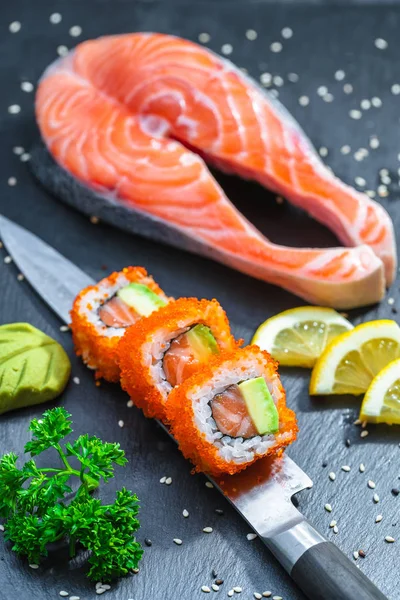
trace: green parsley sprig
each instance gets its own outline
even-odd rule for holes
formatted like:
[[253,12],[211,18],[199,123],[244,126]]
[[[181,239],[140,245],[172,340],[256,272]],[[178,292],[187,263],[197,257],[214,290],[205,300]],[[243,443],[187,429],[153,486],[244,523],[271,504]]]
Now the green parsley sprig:
[[[74,443],[65,443],[63,450],[60,441],[72,431],[70,415],[62,406],[44,412],[42,419],[33,419],[29,428],[34,438],[25,445],[25,451],[33,457],[50,448],[55,448],[61,461],[60,468],[38,468],[33,458],[25,463],[20,470],[17,466],[17,456],[13,453],[6,454],[0,460],[0,517],[6,518],[5,537],[13,543],[12,549],[19,554],[27,556],[29,562],[38,564],[40,560],[48,555],[48,545],[63,539],[68,540],[71,559],[76,555],[76,546],[78,542],[90,552],[88,577],[95,580],[107,581],[126,574],[137,567],[143,551],[133,535],[139,527],[137,516],[139,508],[137,496],[124,488],[116,492],[115,503],[103,505],[100,500],[91,496],[91,491],[98,487],[101,479],[106,482],[114,476],[114,464],[124,466],[128,461],[118,443],[107,443],[94,436],[80,435]],[[74,494],[68,482],[73,477],[79,478],[80,485]],[[79,463],[79,469],[72,468],[68,457],[75,457]]]

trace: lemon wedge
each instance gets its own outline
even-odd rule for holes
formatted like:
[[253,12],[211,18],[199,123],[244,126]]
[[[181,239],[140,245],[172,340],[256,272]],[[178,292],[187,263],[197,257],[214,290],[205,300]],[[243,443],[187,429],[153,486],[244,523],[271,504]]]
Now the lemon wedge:
[[338,335],[353,328],[352,324],[334,310],[329,308],[310,306],[305,306],[285,311],[267,320],[259,326],[251,342],[256,344],[262,349],[267,351],[284,366],[312,367],[326,346]]
[[331,394],[351,394],[358,395],[366,392],[375,376],[392,361],[400,357],[400,327],[392,320],[379,320],[365,323],[356,327],[350,331],[340,335],[328,345],[316,363],[311,376],[310,395]]
[[400,358],[388,364],[372,381],[365,395],[361,408],[360,415],[360,419],[373,423],[400,424]]

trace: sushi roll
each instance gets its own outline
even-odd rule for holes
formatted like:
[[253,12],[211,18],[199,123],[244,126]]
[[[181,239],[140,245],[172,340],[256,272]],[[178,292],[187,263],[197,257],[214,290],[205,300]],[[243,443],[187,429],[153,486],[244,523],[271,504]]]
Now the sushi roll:
[[165,406],[169,395],[172,389],[198,370],[199,366],[209,361],[212,356],[237,347],[237,343],[231,333],[229,322],[225,312],[216,300],[200,300],[193,298],[180,298],[129,328],[118,347],[119,364],[121,369],[121,385],[128,393],[135,404],[142,408],[147,417],[155,417],[165,422],[166,417]]
[[83,360],[89,368],[95,369],[97,378],[101,377],[109,381],[117,382],[119,378],[119,370],[116,353],[118,343],[128,327],[154,311],[166,305],[170,300],[143,267],[126,267],[121,272],[115,272],[95,285],[83,289],[75,300],[71,312],[71,327],[76,353],[81,356]]
[[280,454],[286,446],[295,440],[298,429],[294,412],[286,406],[285,393],[277,371],[277,364],[268,353],[253,345],[215,358],[171,392],[167,406],[167,414],[172,434],[178,442],[182,453],[193,462],[197,471],[203,471],[216,475],[226,473],[233,474],[245,468],[259,458],[269,455]]

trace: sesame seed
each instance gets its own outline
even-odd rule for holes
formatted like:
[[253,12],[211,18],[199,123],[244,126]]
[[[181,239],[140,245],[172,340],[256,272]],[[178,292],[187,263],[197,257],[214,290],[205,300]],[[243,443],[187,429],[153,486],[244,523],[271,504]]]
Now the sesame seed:
[[391,86],[391,90],[392,94],[397,95],[399,95],[400,93],[400,85],[398,84],[394,84]]
[[322,157],[326,157],[328,154],[328,149],[325,147],[320,147],[319,152],[320,156]]
[[360,549],[358,552],[360,557],[363,558],[367,557],[366,556],[366,554],[364,550]]
[[146,546],[150,547],[152,546],[152,542],[151,539],[147,538],[146,537],[144,541],[146,545]]
[[224,511],[221,509],[217,508],[216,510],[215,508],[215,513],[221,516],[224,515]]
[[325,510],[328,512],[332,512],[332,506],[328,503],[327,502],[324,506]]
[[176,545],[182,545],[182,540],[178,538],[174,538],[173,541]]
[[228,591],[228,594],[227,592],[228,597],[232,597],[234,594],[234,593],[233,589],[232,589]]
[[133,402],[130,398],[130,400],[128,400],[127,405],[128,409],[129,408],[133,407]]
[[375,520],[375,523],[378,523],[382,521],[383,517],[380,513],[379,516],[378,514]]
[[358,186],[363,187],[365,187],[366,183],[366,180],[364,178],[360,177],[355,177],[355,182]]
[[351,443],[350,439],[346,439],[345,441],[345,445],[348,449],[351,445]]
[[61,327],[59,328],[61,332],[65,332],[69,331],[69,327],[66,325],[61,325],[63,326],[59,326]]
[[370,148],[375,149],[376,149],[380,146],[380,142],[378,138],[376,136],[372,136],[371,135],[369,144]]
[[328,92],[328,93],[324,95],[322,99],[326,102],[329,103],[333,101],[334,99],[334,98],[333,94],[332,94]]
[[16,185],[17,183],[17,179],[14,177],[9,177],[7,182],[10,187],[12,187]]
[[70,600],[80,600],[80,597],[78,596],[70,596]]
[[391,536],[386,536],[385,539],[386,542],[388,543],[392,543],[396,540]]
[[346,155],[350,153],[351,151],[351,147],[349,145],[345,145],[341,147],[340,152],[344,155]]
[[310,101],[308,96],[304,95],[300,97],[298,101],[301,106],[308,106]]
[[360,433],[360,437],[363,438],[367,437],[369,434],[370,433],[366,430],[364,430]]
[[375,493],[373,497],[374,504],[375,503],[379,503],[379,495]]
[[273,77],[273,84],[278,87],[279,87],[283,86],[284,82],[283,78],[280,76],[278,75]]
[[389,305],[393,305],[395,303],[395,299],[391,297],[389,298],[388,298],[387,302]]
[[392,495],[396,497],[400,494],[400,490],[397,488],[392,488],[391,491]]
[[383,50],[387,49],[388,45],[387,41],[381,38],[377,38],[374,42],[376,48],[382,50]]
[[261,600],[262,598],[262,594],[258,593],[259,592],[254,592],[254,598],[257,600]]
[[20,86],[22,91],[29,93],[33,91],[34,89],[34,87],[32,83],[28,81],[23,81]]
[[272,597],[272,600],[282,600],[284,599],[280,596],[275,595],[275,596]]
[[290,39],[293,35],[293,30],[289,27],[284,27],[281,32],[282,37],[285,39]]
[[198,35],[198,40],[202,43],[207,43],[210,41],[211,37],[208,33],[204,32]]
[[359,466],[359,470],[361,473],[365,472],[365,466],[362,462]]
[[371,103],[374,107],[378,108],[382,106],[382,100],[378,97],[374,97],[371,99]]
[[99,595],[100,595],[106,592],[106,590],[102,587],[100,587],[96,589],[96,594]]
[[65,597],[69,596],[69,593],[67,591],[61,590],[59,593],[60,596]]
[[352,109],[351,111],[350,109],[349,116],[353,119],[357,120],[361,119],[362,115],[361,111],[360,111],[356,109]]
[[77,37],[81,35],[82,33],[82,29],[80,26],[76,25],[74,26],[72,26],[69,30],[69,34],[73,37]]
[[0,524],[0,531],[4,532],[5,529],[3,525]]
[[184,518],[188,518],[189,517],[189,513],[185,508],[182,513],[182,514]]
[[123,420],[119,420],[118,423],[118,425],[120,428],[124,427],[124,422]]
[[330,528],[332,528],[336,526],[337,525],[337,521],[336,520],[332,520],[329,525]]
[[213,528],[208,526],[209,527],[204,527],[202,531],[203,531],[203,532],[208,534],[213,532]]
[[375,198],[376,196],[376,192],[373,190],[366,190],[365,193],[371,198]]
[[317,89],[317,94],[322,97],[323,96],[328,93],[328,88],[325,86],[319,86]]
[[17,114],[21,111],[21,107],[17,104],[13,104],[8,107],[8,113],[11,114]]
[[38,569],[39,567],[39,565],[32,563],[33,564],[29,564],[29,567],[33,569]]
[[298,74],[294,73],[289,73],[288,76],[288,80],[293,83],[295,83],[299,81],[299,77]]
[[333,530],[334,534],[338,534],[338,528],[336,524],[333,528]]
[[251,41],[255,40],[257,37],[257,33],[254,29],[250,29],[246,31],[246,38]]
[[24,152],[20,157],[20,161],[23,162],[27,162],[29,161],[31,157],[30,153],[26,152]]
[[235,586],[234,588],[233,586],[233,591],[236,593],[240,593],[242,592],[242,588],[239,586]]
[[266,72],[265,72],[260,75],[260,81],[262,85],[267,86],[271,84],[272,80],[272,76],[270,73]]
[[6,256],[4,259],[4,263],[7,264],[9,264],[13,261],[12,260],[11,256]]
[[345,465],[340,468],[345,472],[349,472],[351,469],[351,467],[347,465]]
[[59,13],[52,13],[49,18],[50,23],[54,24],[58,24],[60,23],[62,19],[62,15]]
[[13,153],[17,155],[20,155],[24,153],[24,148],[21,146],[17,146],[13,147]]
[[369,110],[371,108],[371,104],[370,100],[366,99],[363,99],[360,103],[361,108],[364,110]]
[[68,53],[68,48],[64,45],[60,45],[57,47],[57,51],[58,55],[62,57],[67,55]]
[[347,83],[343,85],[343,90],[345,94],[351,94],[353,91],[353,86],[351,84]]
[[376,485],[375,482],[371,481],[373,480],[368,480],[368,483],[367,484],[370,489],[375,489]]
[[233,46],[230,44],[223,44],[221,48],[221,52],[225,55],[229,55],[231,54],[233,50]]
[[167,476],[163,476],[160,480],[160,483],[163,484],[165,483],[167,478],[165,477]]
[[171,485],[172,483],[172,477],[167,477],[166,481],[165,479],[165,484],[167,485]]
[[101,588],[102,587],[105,591],[106,589],[106,591],[111,589],[111,586],[108,584],[102,584]]
[[358,551],[354,551],[353,554],[354,559],[357,560],[359,557],[359,553]]
[[283,47],[281,42],[273,42],[270,46],[270,50],[275,53],[280,53]]
[[262,596],[265,597],[269,598],[272,594],[272,592],[270,591],[267,591],[263,592]]
[[211,587],[212,587],[213,591],[219,591],[219,589],[220,589],[218,585],[214,583]]
[[15,22],[11,22],[9,26],[9,31],[12,33],[16,33],[20,31],[21,27],[21,23],[18,21],[13,21]]
[[335,79],[338,81],[342,81],[345,77],[345,72],[342,70],[337,70],[334,75]]
[[257,534],[253,533],[248,533],[246,536],[247,540],[250,541],[251,541],[257,538]]
[[80,380],[79,377],[73,377],[73,382],[78,385],[80,384]]
[[208,480],[205,484],[206,487],[210,489],[213,489],[214,488],[213,484],[209,481]]
[[329,474],[329,478],[332,482],[333,481],[336,479],[336,476],[334,472],[330,472]]

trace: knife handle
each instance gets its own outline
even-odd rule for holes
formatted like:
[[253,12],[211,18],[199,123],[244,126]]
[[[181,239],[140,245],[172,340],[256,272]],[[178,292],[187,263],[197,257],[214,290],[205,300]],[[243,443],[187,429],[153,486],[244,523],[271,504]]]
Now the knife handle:
[[265,541],[268,546],[288,572],[309,600],[371,600],[389,600],[378,589],[337,546],[327,540],[320,534],[305,520],[291,528]]

